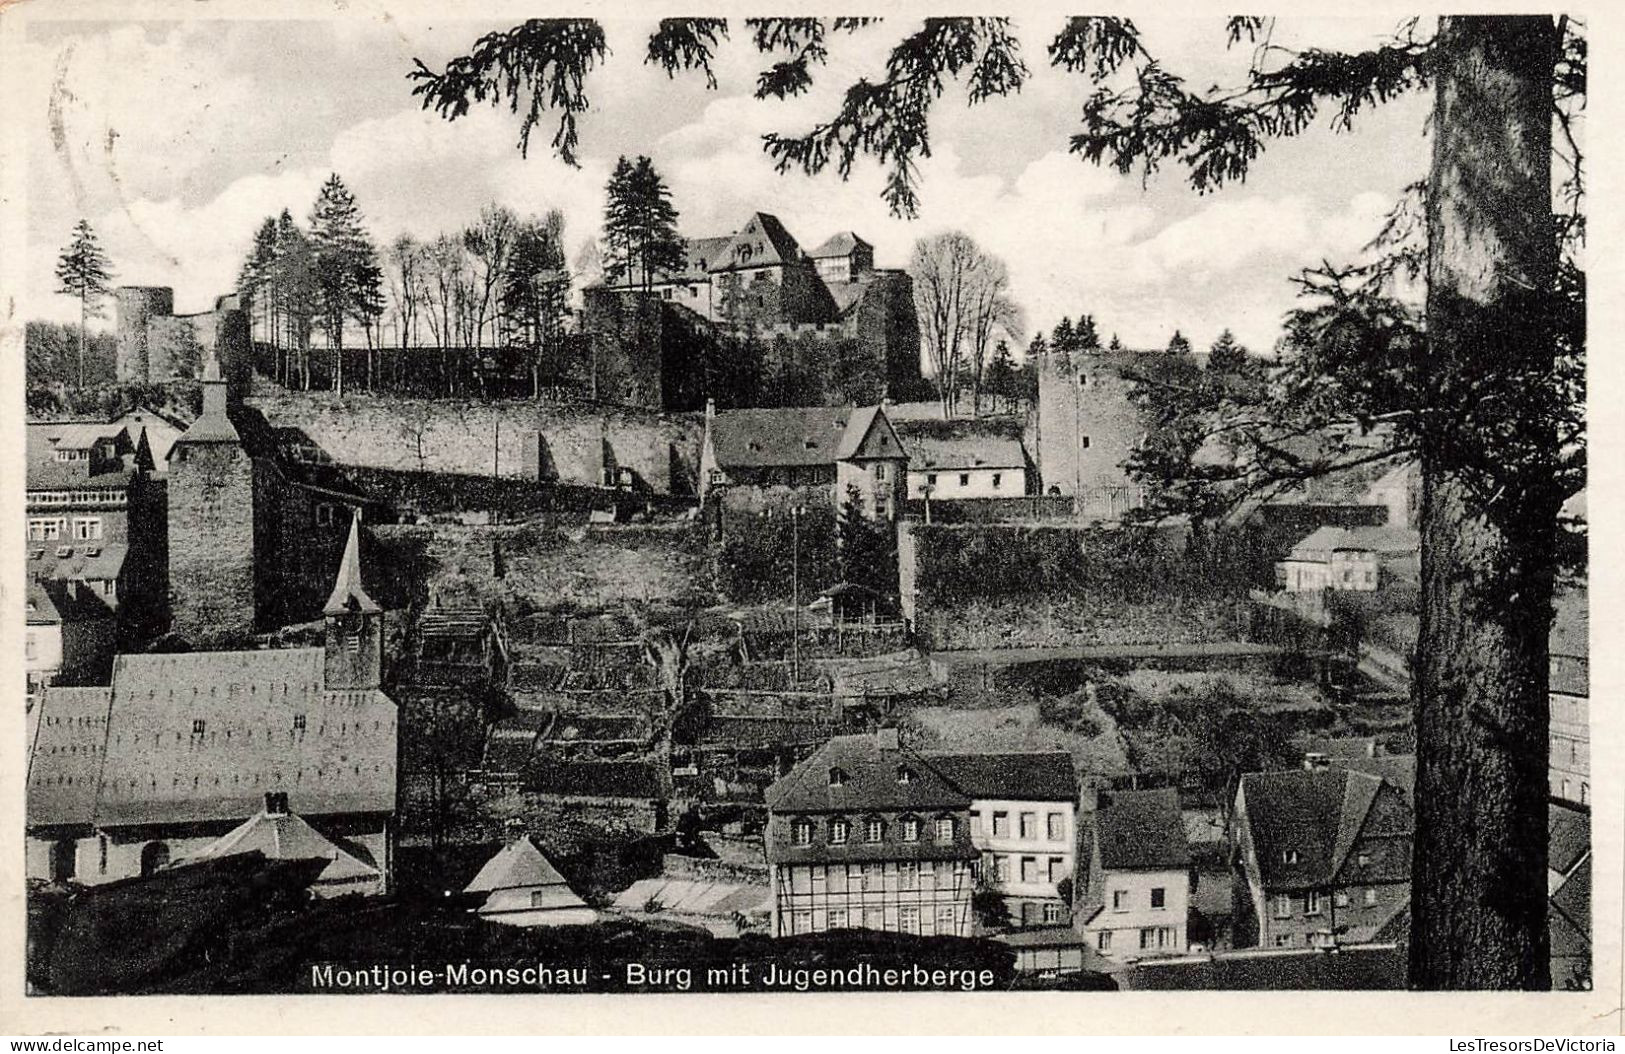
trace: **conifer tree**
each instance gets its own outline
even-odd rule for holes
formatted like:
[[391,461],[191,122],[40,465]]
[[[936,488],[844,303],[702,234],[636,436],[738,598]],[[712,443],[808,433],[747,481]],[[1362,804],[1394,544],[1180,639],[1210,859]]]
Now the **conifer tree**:
[[383,309],[378,292],[382,278],[375,247],[365,229],[358,205],[340,177],[335,173],[323,184],[311,213],[309,239],[314,255],[314,267],[321,319],[335,357],[334,388],[341,396],[344,392],[344,329],[347,318],[360,317],[368,321]]
[[111,277],[108,261],[88,220],[80,219],[74,228],[72,239],[59,258],[56,269],[59,293],[77,298],[80,306],[77,384],[82,388],[85,382],[85,359],[89,317],[100,317],[100,301],[109,293]]
[[1247,350],[1236,341],[1231,331],[1225,328],[1210,349],[1208,364],[1209,369],[1220,372],[1231,372],[1243,366],[1247,359]]
[[1180,330],[1176,329],[1166,349],[1168,354],[1177,355],[1188,355],[1192,349],[1189,341]]
[[677,230],[678,212],[672,204],[670,191],[648,157],[640,156],[633,162],[622,156],[617,162],[606,188],[607,202],[604,222],[605,274],[609,283],[641,286],[646,292],[661,275],[682,268],[687,248]]

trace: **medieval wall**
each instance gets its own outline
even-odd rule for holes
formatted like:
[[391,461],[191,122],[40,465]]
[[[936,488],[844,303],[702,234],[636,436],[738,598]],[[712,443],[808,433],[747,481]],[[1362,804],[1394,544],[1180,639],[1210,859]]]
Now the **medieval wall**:
[[603,485],[606,471],[619,478],[623,469],[657,493],[695,493],[702,426],[700,416],[589,403],[497,402],[457,399],[422,400],[380,395],[340,398],[326,392],[261,394],[249,400],[273,426],[299,427],[339,465],[526,479],[549,479],[594,486]]
[[199,376],[202,360],[210,353],[218,354],[233,397],[246,392],[251,375],[251,342],[248,319],[235,294],[220,296],[211,311],[185,315],[175,315],[173,290],[167,287],[121,286],[115,292],[118,379],[124,383],[156,383]]

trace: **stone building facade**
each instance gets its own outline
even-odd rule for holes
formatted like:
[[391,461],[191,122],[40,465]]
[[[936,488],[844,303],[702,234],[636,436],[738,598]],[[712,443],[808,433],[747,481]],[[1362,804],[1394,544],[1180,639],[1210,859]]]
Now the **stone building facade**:
[[1144,491],[1123,466],[1143,438],[1145,429],[1131,395],[1133,384],[1129,374],[1143,356],[1139,353],[1088,352],[1069,357],[1048,354],[1039,361],[1039,395],[1037,412],[1030,424],[1027,448],[1036,453],[1043,493],[1076,496],[1080,519],[1118,521],[1131,509],[1144,503]]

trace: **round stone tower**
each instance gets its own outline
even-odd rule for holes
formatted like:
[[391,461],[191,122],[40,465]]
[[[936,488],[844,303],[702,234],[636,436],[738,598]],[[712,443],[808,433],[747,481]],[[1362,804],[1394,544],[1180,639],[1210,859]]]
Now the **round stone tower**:
[[152,319],[173,315],[173,290],[168,287],[122,286],[114,290],[116,317],[116,360],[118,381],[126,383],[147,383],[151,380],[150,371],[151,338],[150,329]]

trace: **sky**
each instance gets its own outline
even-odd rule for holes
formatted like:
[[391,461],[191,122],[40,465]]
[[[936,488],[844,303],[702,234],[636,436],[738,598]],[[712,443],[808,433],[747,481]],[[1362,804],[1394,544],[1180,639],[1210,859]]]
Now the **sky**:
[[[256,226],[285,207],[303,221],[329,172],[343,176],[380,246],[403,232],[426,238],[463,227],[493,200],[526,214],[561,208],[572,258],[601,227],[604,184],[618,155],[649,155],[666,179],[688,236],[725,234],[758,210],[777,214],[805,248],[850,228],[875,245],[878,266],[904,267],[916,239],[960,228],[1009,265],[1014,296],[1034,329],[1086,312],[1132,347],[1164,347],[1176,327],[1203,349],[1226,327],[1254,351],[1271,349],[1295,294],[1290,278],[1306,265],[1350,259],[1375,234],[1405,185],[1427,174],[1426,95],[1403,97],[1361,117],[1352,132],[1334,133],[1327,115],[1298,139],[1271,143],[1243,182],[1199,196],[1174,165],[1148,181],[1089,164],[1067,150],[1090,86],[1083,76],[1049,68],[1044,48],[1058,27],[1052,20],[1016,25],[1032,76],[1019,95],[968,106],[962,86],[951,86],[932,111],[932,157],[922,163],[921,212],[913,221],[892,217],[879,194],[884,174],[873,160],[861,160],[850,178],[776,174],[759,141],[765,131],[802,132],[836,112],[841,92],[855,77],[879,73],[888,47],[912,26],[899,18],[832,40],[830,61],[807,96],[782,102],[751,98],[762,65],[741,25],[719,58],[715,92],[698,73],[671,78],[643,61],[647,22],[607,22],[610,55],[586,82],[592,108],[580,119],[580,168],[572,169],[550,154],[553,123],[545,114],[525,158],[517,150],[519,119],[505,108],[478,108],[454,123],[422,110],[407,78],[416,58],[435,68],[502,23],[405,21],[385,16],[318,21],[212,20],[131,23],[30,21],[22,47],[27,158],[27,260],[15,317],[77,320],[76,302],[55,293],[53,265],[77,218],[86,217],[101,236],[119,284],[174,286],[177,311],[204,310],[231,288]],[[1225,51],[1222,19],[1137,19],[1149,48],[1193,86],[1235,83],[1250,56],[1247,48]],[[1368,47],[1393,29],[1392,19],[1282,19],[1276,43],[1345,48]]]

